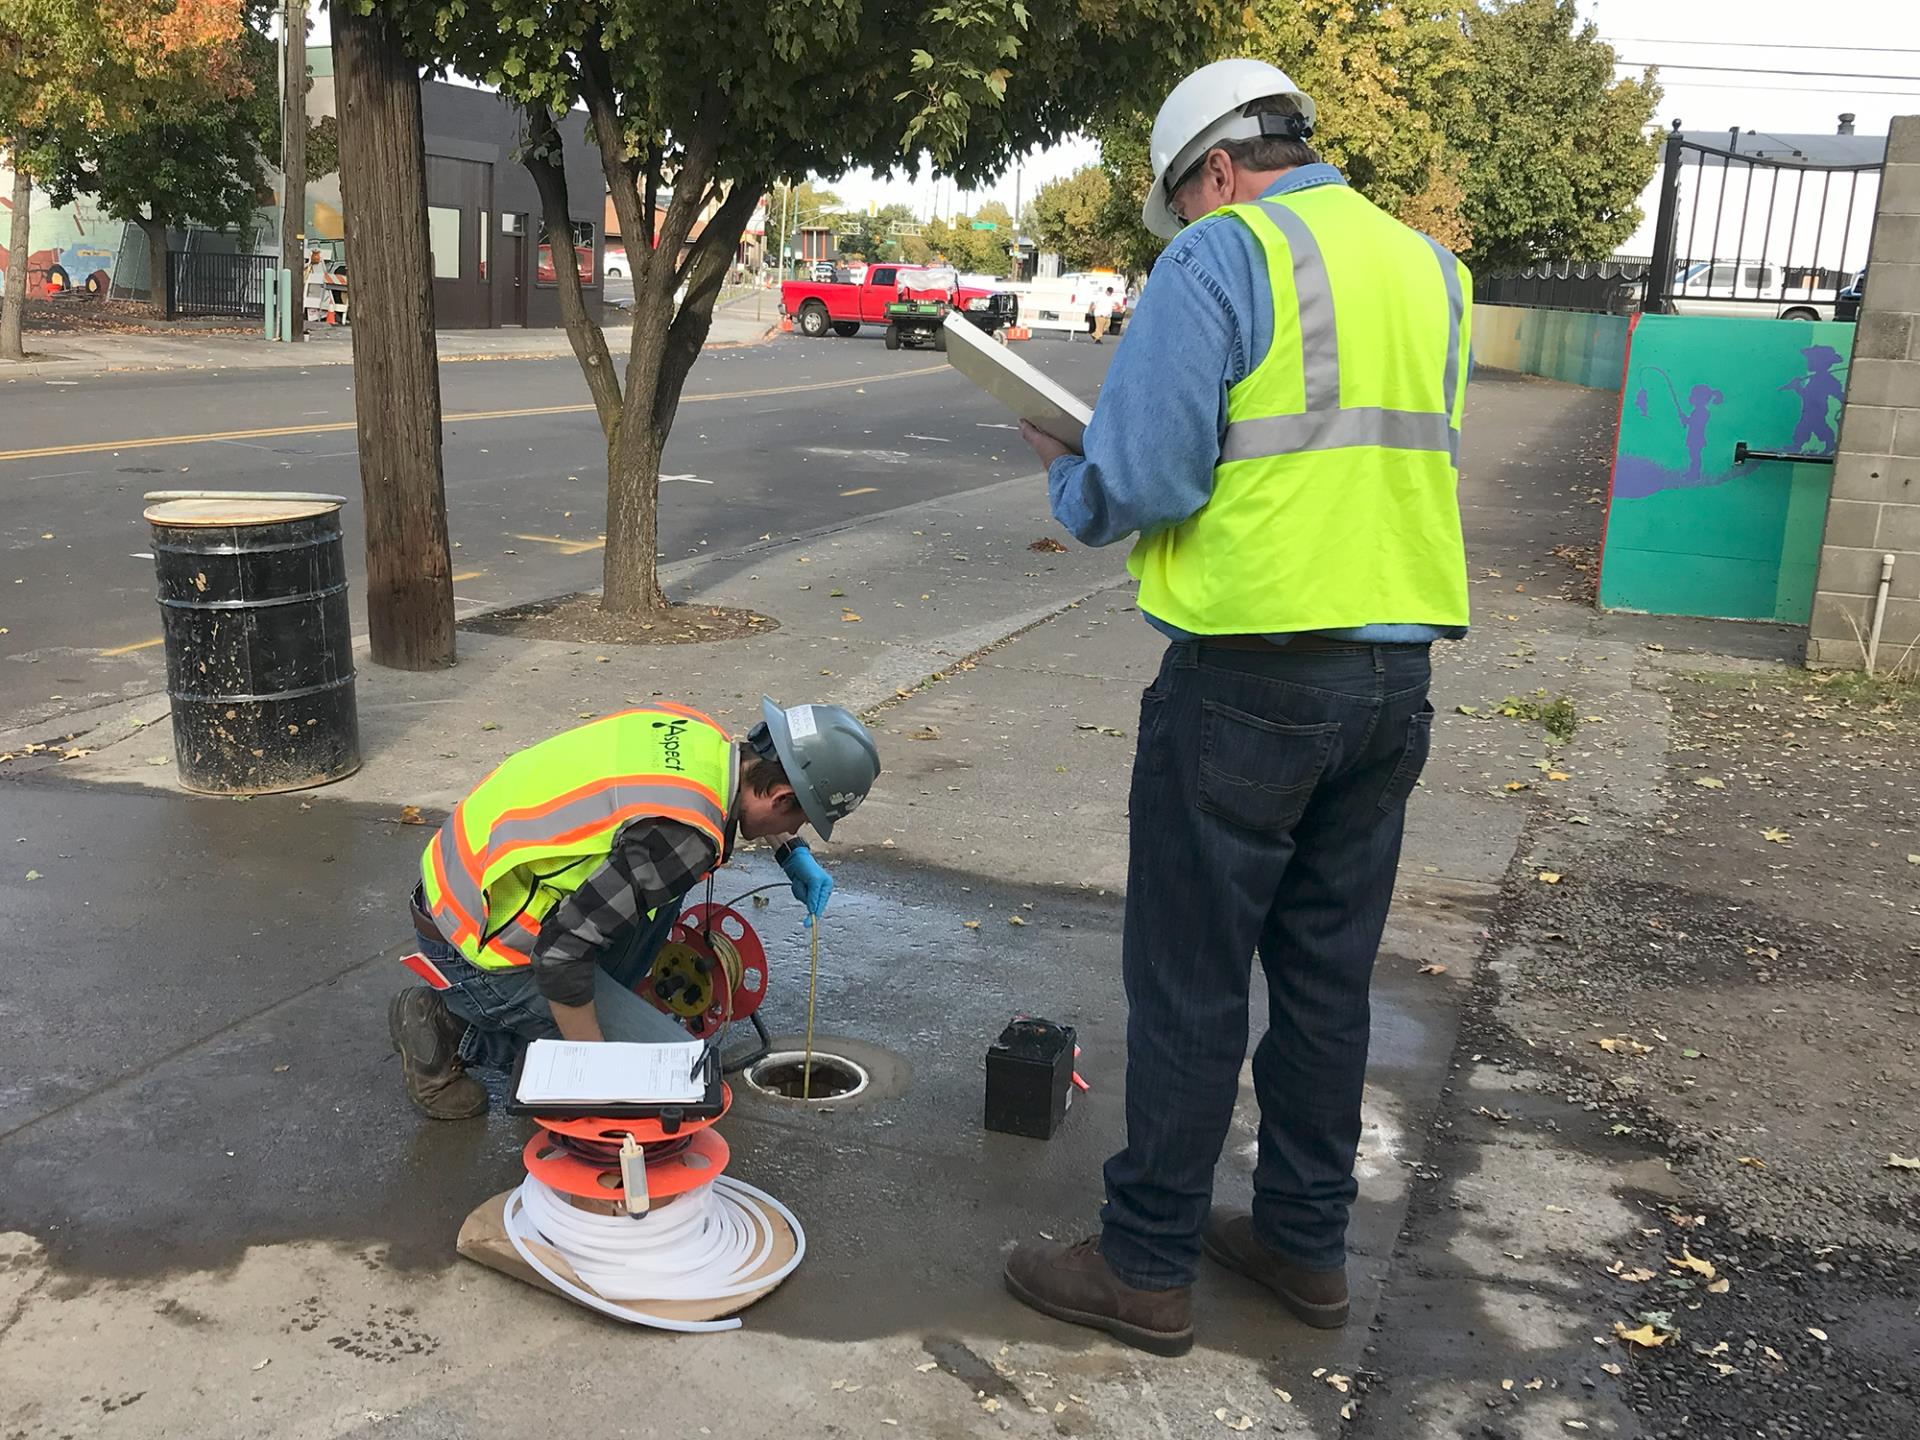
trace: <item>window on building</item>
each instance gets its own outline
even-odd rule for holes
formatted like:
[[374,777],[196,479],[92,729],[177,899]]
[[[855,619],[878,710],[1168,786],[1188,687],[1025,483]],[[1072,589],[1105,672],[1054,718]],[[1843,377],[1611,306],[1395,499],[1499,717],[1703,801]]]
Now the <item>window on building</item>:
[[480,210],[479,215],[478,244],[479,278],[483,281],[487,280],[490,255],[491,219],[489,210]]
[[[594,249],[595,226],[590,221],[574,221],[572,225],[578,271],[582,285],[592,286],[595,282]],[[557,282],[551,246],[543,241],[538,250],[536,274],[536,282],[543,285],[551,285]]]
[[434,279],[458,280],[462,277],[461,254],[461,212],[457,207],[427,206],[429,225],[429,237]]

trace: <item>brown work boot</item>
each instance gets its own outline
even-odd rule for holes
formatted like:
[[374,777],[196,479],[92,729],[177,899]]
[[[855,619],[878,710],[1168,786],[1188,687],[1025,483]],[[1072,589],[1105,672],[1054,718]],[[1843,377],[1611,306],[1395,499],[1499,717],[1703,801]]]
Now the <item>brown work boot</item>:
[[428,1117],[440,1120],[460,1120],[484,1114],[489,1104],[486,1088],[466,1073],[456,1051],[467,1026],[450,1012],[438,992],[424,986],[413,986],[399,992],[389,1004],[389,1027],[393,1048],[400,1054],[406,1092],[412,1103]]
[[1346,1324],[1349,1309],[1348,1286],[1344,1268],[1327,1271],[1309,1270],[1289,1260],[1260,1241],[1255,1235],[1250,1213],[1215,1208],[1203,1234],[1203,1251],[1218,1263],[1257,1282],[1272,1291],[1292,1314],[1310,1326],[1326,1329],[1340,1328]]
[[1029,1241],[1018,1246],[1007,1261],[1004,1274],[1007,1289],[1024,1304],[1055,1319],[1099,1329],[1136,1348],[1167,1356],[1185,1355],[1193,1343],[1190,1286],[1158,1291],[1133,1288],[1119,1278],[1101,1253],[1097,1236],[1072,1245]]

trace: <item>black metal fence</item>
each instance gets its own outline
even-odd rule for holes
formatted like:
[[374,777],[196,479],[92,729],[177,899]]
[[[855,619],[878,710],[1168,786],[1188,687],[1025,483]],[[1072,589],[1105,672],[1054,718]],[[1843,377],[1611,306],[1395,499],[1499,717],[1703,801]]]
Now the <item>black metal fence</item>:
[[264,318],[267,276],[278,268],[278,256],[191,251],[170,251],[168,257],[169,303],[166,312],[171,316],[205,315]]
[[1823,151],[1812,155],[1789,138],[1731,132],[1717,144],[1676,132],[1667,136],[1651,267],[1644,304],[1649,311],[1674,314],[1707,309],[1811,319],[1829,315],[1837,294],[1865,264],[1866,245],[1875,210],[1884,142],[1868,136],[1822,137]]
[[1639,308],[1641,292],[1650,267],[1645,261],[1615,259],[1592,262],[1568,261],[1541,261],[1519,269],[1474,278],[1475,303],[1498,304],[1598,313],[1630,314]]

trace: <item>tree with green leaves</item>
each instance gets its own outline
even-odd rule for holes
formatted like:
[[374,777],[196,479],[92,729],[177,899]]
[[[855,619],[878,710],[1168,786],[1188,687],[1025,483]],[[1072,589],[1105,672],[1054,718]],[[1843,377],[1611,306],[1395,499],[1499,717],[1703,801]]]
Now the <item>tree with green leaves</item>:
[[[656,572],[659,466],[689,371],[710,328],[712,309],[744,223],[773,180],[783,176],[915,169],[922,153],[963,185],[981,183],[1022,153],[1127,103],[1111,77],[1123,75],[1144,94],[1164,88],[1212,48],[1230,13],[1224,0],[1170,7],[1161,0],[1112,0],[1091,8],[1072,0],[875,0],[859,5],[782,0],[747,7],[728,0],[488,0],[340,0],[345,6],[390,16],[418,57],[496,86],[527,113],[526,163],[541,191],[546,231],[557,249],[569,245],[569,212],[556,119],[583,105],[634,268],[635,312],[624,375],[618,374],[571,266],[556,267],[562,312],[607,442],[609,484],[604,606],[622,613],[659,611],[667,605]],[[657,216],[653,201],[670,187],[671,203]]]
[[180,74],[166,102],[135,114],[124,125],[106,127],[74,122],[53,127],[35,153],[42,185],[53,204],[64,205],[80,194],[92,194],[109,217],[136,225],[147,239],[149,294],[154,309],[163,315],[167,308],[167,259],[170,231],[193,225],[221,231],[245,231],[269,188],[266,156],[276,147],[280,124],[275,88],[275,49],[264,29],[275,6],[268,0],[252,0],[246,22],[221,43],[220,83],[204,89],[194,74]]
[[1093,163],[1043,186],[1031,201],[1026,224],[1038,248],[1057,253],[1068,270],[1116,267],[1118,247],[1103,225],[1113,186],[1104,168]]
[[1468,85],[1469,103],[1457,114],[1455,145],[1464,157],[1462,210],[1475,239],[1469,258],[1483,268],[1514,265],[1537,259],[1601,259],[1631,235],[1643,217],[1638,201],[1657,165],[1660,138],[1648,128],[1661,93],[1653,74],[1615,78],[1615,52],[1580,15],[1574,0],[1498,0],[1464,12],[1474,62]]

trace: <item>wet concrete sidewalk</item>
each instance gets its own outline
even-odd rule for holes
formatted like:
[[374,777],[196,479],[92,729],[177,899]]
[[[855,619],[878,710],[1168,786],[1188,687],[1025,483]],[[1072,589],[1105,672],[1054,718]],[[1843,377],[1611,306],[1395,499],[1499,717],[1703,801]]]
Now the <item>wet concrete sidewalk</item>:
[[[1124,1011],[1118,967],[1126,786],[1139,693],[1160,649],[1106,555],[1027,550],[1047,529],[1041,485],[997,487],[843,532],[676,571],[674,594],[757,605],[783,621],[779,633],[729,645],[623,653],[464,636],[469,661],[446,676],[365,676],[370,765],[346,786],[237,804],[149,788],[165,745],[138,709],[96,716],[97,754],[4,782],[15,872],[0,880],[0,924],[44,937],[6,999],[14,1032],[37,1035],[0,1101],[0,1435],[449,1436],[550,1428],[560,1394],[569,1428],[631,1435],[1189,1436],[1248,1421],[1263,1433],[1334,1435],[1393,1345],[1370,1328],[1410,1199],[1432,1181],[1424,1150],[1488,917],[1529,812],[1500,781],[1546,757],[1540,729],[1456,713],[1538,687],[1618,686],[1638,641],[1595,633],[1590,613],[1558,599],[1550,544],[1593,523],[1570,461],[1528,475],[1529,454],[1605,423],[1606,396],[1498,382],[1476,386],[1467,499],[1475,550],[1476,633],[1437,654],[1435,755],[1412,807],[1399,900],[1380,965],[1355,1244],[1356,1322],[1331,1336],[1293,1325],[1251,1286],[1211,1269],[1202,1276],[1193,1356],[1159,1361],[1031,1315],[999,1289],[1004,1248],[1020,1237],[1085,1233],[1099,1201],[1099,1163],[1120,1142]],[[456,1126],[425,1123],[406,1106],[381,1024],[423,829],[399,823],[402,804],[447,804],[506,752],[618,700],[670,694],[741,723],[762,687],[874,707],[888,772],[829,854],[839,885],[823,931],[819,1028],[881,1076],[870,1095],[816,1112],[745,1094],[725,1125],[739,1174],[792,1203],[810,1232],[807,1263],[733,1335],[672,1338],[628,1331],[452,1257],[452,1237],[467,1209],[518,1180],[525,1124],[501,1114]],[[1023,1010],[1076,1024],[1091,1088],[1047,1144],[985,1134],[979,1125],[985,1045]],[[796,907],[779,890],[753,916],[773,954],[768,1022],[789,1035],[804,1025],[805,955]],[[1254,1119],[1248,1091],[1219,1173],[1222,1202],[1245,1201]],[[721,872],[721,900],[778,876],[762,855]]]

